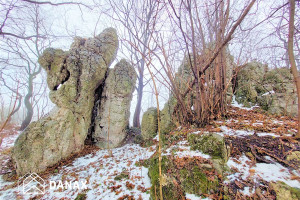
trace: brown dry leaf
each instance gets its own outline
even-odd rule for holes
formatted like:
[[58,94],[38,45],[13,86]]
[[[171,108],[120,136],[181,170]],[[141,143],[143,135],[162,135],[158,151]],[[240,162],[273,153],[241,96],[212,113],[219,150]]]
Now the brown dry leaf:
[[255,169],[249,169],[250,176],[251,176],[256,172]]
[[221,128],[218,127],[216,128],[211,129],[212,132],[223,132]]
[[300,181],[300,177],[295,175],[292,175],[291,178],[291,180],[296,180]]
[[239,189],[242,189],[243,187],[242,183],[240,183],[240,182],[236,180],[234,181],[237,187],[239,187]]

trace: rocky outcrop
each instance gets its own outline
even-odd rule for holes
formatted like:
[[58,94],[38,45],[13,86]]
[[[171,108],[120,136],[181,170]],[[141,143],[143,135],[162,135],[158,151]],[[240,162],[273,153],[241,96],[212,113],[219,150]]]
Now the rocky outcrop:
[[212,158],[213,165],[216,170],[221,174],[222,174],[229,169],[228,168],[226,164],[228,160],[230,152],[230,147],[225,144],[225,142],[224,137],[216,133],[205,133],[202,135],[195,134],[191,134],[188,136],[188,140],[191,146],[192,151],[193,150],[198,150],[206,154],[209,154]]
[[270,185],[270,189],[274,190],[274,191],[276,195],[276,199],[280,200],[282,199],[287,200],[291,200],[300,199],[300,190],[299,188],[295,188],[291,187],[284,183],[279,181],[275,182],[271,182]]
[[166,134],[173,130],[176,127],[175,124],[173,117],[174,108],[175,108],[177,101],[175,97],[171,96],[170,96],[169,100],[165,103],[164,107],[161,111],[160,113],[160,117],[161,123],[160,122],[161,128],[160,126],[162,135],[163,134]]
[[135,86],[136,81],[137,77],[136,73],[133,67],[126,60],[122,59],[114,68],[109,70],[107,78],[105,82],[105,86],[103,90],[101,98],[97,105],[97,115],[95,119],[95,130],[91,137],[94,143],[99,147],[104,148],[108,148],[108,140],[110,149],[111,148],[119,146],[124,139],[126,135],[126,131],[129,125],[130,108],[130,104]]
[[265,110],[272,114],[282,114],[294,116],[297,115],[297,97],[296,90],[292,76],[289,69],[286,68],[270,69],[267,66],[257,62],[252,62],[247,64],[244,68],[239,71],[237,78],[236,93],[237,101],[247,107],[258,105]]
[[76,37],[69,51],[65,51],[50,48],[45,50],[43,54],[39,59],[39,63],[47,71],[47,81],[50,92],[50,100],[58,106],[48,116],[38,121],[31,123],[21,134],[16,141],[13,152],[13,158],[15,162],[18,175],[22,175],[29,172],[39,172],[44,171],[47,167],[55,164],[61,160],[82,149],[89,129],[91,125],[92,113],[95,101],[95,92],[102,88],[107,75],[107,70],[109,66],[115,58],[118,46],[118,41],[116,32],[113,28],[108,28],[99,35],[94,38],[85,39]]
[[157,135],[158,127],[158,120],[157,122],[158,117],[157,108],[153,107],[149,108],[148,109],[144,114],[143,113],[141,128],[141,134],[144,140],[152,139],[153,138]]

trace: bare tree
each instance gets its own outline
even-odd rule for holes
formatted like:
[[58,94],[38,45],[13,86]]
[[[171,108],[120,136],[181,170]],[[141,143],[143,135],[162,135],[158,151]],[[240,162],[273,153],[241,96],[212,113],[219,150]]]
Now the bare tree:
[[6,126],[10,121],[12,116],[14,113],[16,109],[16,105],[19,98],[19,94],[18,91],[19,83],[16,90],[15,89],[16,94],[15,99],[13,104],[13,108],[9,112],[7,117],[3,124],[1,125],[0,130],[0,146],[1,146],[3,138],[2,134],[1,133]]
[[[2,72],[2,74],[6,76],[1,76],[4,84],[7,88],[11,90],[7,83],[6,85],[5,79],[11,78],[9,82],[13,83],[16,79],[10,75],[14,68],[16,73],[23,77],[26,81],[21,84],[21,88],[26,87],[26,93],[24,96],[24,103],[26,111],[26,115],[22,123],[20,130],[24,130],[28,125],[31,121],[34,113],[34,104],[36,99],[32,99],[37,95],[34,91],[35,86],[35,80],[42,70],[41,66],[39,65],[37,61],[43,50],[51,44],[50,40],[46,37],[49,33],[49,30],[45,23],[45,18],[42,17],[40,6],[34,4],[26,8],[27,12],[23,13],[25,25],[28,27],[27,30],[35,35],[41,35],[45,36],[42,38],[38,37],[34,37],[29,40],[17,37],[12,37],[5,38],[4,45],[1,46],[2,51],[6,53],[6,60],[4,57],[1,62],[1,63],[7,66],[6,69],[6,73]],[[24,28],[21,24],[18,29],[15,30],[16,32],[20,31]],[[39,88],[43,87],[41,84]]]
[[[182,37],[175,42],[183,41],[184,45],[188,64],[190,68],[192,79],[188,84],[185,91],[181,92],[176,83],[174,75],[175,73],[171,71],[171,66],[164,43],[162,38],[154,39],[157,43],[163,54],[163,61],[158,54],[161,65],[168,77],[171,86],[172,92],[177,101],[177,105],[174,111],[180,124],[186,125],[193,124],[200,126],[204,126],[214,117],[219,117],[225,114],[226,110],[226,92],[227,88],[225,72],[226,72],[225,51],[226,46],[232,38],[235,31],[249,12],[256,0],[252,0],[242,11],[242,12],[236,20],[229,23],[229,16],[230,0],[226,1],[216,0],[212,2],[208,0],[209,6],[199,6],[195,0],[182,0],[178,2],[171,1],[164,7],[170,8],[168,11],[169,17],[178,28]],[[207,28],[205,31],[204,29],[202,17],[205,16]],[[193,98],[186,99],[190,94]],[[210,38],[210,44],[205,38]],[[197,9],[205,8],[202,12]],[[194,110],[190,109],[194,106]]]
[[289,26],[288,45],[288,52],[291,69],[294,79],[296,85],[298,100],[298,131],[296,137],[299,138],[300,138],[300,114],[299,116],[300,110],[300,77],[297,68],[294,55],[294,34],[295,26],[294,28],[295,9],[295,0],[290,0],[289,3],[290,3],[289,16]]
[[23,22],[23,18],[18,15],[25,12],[29,7],[33,7],[39,5],[48,6],[46,5],[53,6],[64,6],[69,5],[74,6],[78,6],[80,11],[82,6],[83,7],[90,9],[93,7],[83,3],[78,2],[62,1],[63,2],[46,1],[24,0],[17,0],[5,1],[5,0],[0,2],[0,9],[1,7],[0,16],[0,35],[4,38],[16,38],[25,40],[29,40],[35,38],[44,38],[47,36],[42,33],[35,33],[28,31],[26,27]]

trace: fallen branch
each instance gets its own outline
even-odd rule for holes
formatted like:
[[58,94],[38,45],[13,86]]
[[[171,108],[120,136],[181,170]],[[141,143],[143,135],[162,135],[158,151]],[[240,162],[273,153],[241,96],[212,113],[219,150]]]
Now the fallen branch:
[[269,151],[269,150],[262,147],[258,147],[255,145],[252,146],[254,147],[261,153],[263,153],[275,159],[279,162],[284,163],[286,165],[295,169],[299,169],[297,167],[292,164],[291,164],[288,162],[278,157],[274,154]]

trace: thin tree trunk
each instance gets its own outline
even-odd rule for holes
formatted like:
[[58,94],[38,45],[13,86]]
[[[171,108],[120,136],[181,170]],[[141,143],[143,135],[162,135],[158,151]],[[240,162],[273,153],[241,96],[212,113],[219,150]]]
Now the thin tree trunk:
[[18,100],[18,104],[16,108],[12,111],[11,116],[12,116],[17,112],[18,112],[21,106],[22,100],[22,96],[19,96]]
[[300,96],[300,77],[296,66],[293,48],[294,40],[294,25],[295,7],[295,0],[290,0],[290,12],[289,26],[288,45],[288,49],[289,59],[291,67],[291,69],[294,79],[296,85],[298,101],[298,132],[296,136],[298,138],[300,138]]
[[33,115],[33,108],[31,103],[30,100],[32,96],[33,92],[33,76],[31,73],[29,76],[28,84],[28,88],[27,93],[24,99],[24,103],[26,108],[26,114],[25,118],[22,122],[20,129],[20,131],[23,131],[30,123],[32,119]]
[[143,95],[143,86],[144,88],[143,81],[143,77],[142,77],[138,79],[139,83],[137,91],[137,103],[134,114],[133,121],[133,127],[141,128],[140,127],[140,119],[141,107]]

